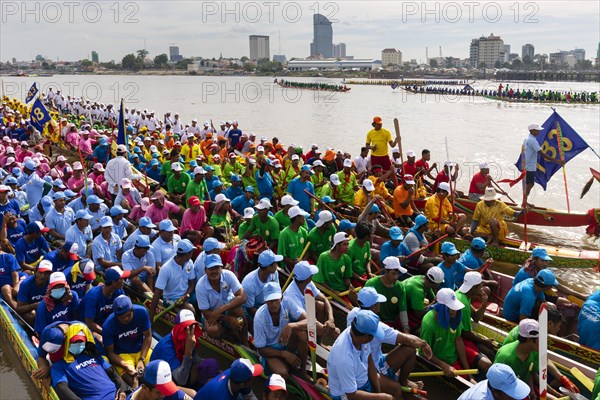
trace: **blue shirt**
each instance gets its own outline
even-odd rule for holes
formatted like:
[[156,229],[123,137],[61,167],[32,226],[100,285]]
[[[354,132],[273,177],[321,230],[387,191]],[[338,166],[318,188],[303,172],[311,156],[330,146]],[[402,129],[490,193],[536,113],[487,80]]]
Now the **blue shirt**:
[[180,236],[175,234],[173,238],[171,243],[165,242],[159,235],[152,243],[151,250],[153,253],[156,264],[157,263],[166,264],[176,253],[176,249],[177,245],[181,239]]
[[279,315],[278,325],[275,326],[267,305],[263,304],[257,311],[254,318],[254,344],[256,348],[261,348],[275,345],[279,342],[279,338],[283,329],[290,323],[298,320],[302,315],[304,311],[294,302],[288,299],[282,299]]
[[[600,301],[594,300],[591,296],[582,306],[578,319],[578,333],[580,337],[579,343],[597,350],[600,351]],[[600,293],[600,291],[596,291],[596,293]]]
[[92,217],[89,221],[89,225],[93,231],[100,227],[100,219],[105,216],[107,215],[109,210],[107,205],[103,203],[101,203],[99,208],[97,212],[92,212],[88,206],[87,211]]
[[195,277],[194,269],[191,260],[186,263],[185,266],[181,266],[175,262],[175,258],[171,258],[167,263],[162,266],[158,274],[155,285],[156,288],[163,290],[163,299],[170,300],[176,300],[182,298],[185,294],[189,285],[189,281],[193,281]]
[[467,272],[467,268],[463,264],[458,261],[454,263],[449,267],[446,266],[444,260],[437,266],[441,268],[444,274],[444,282],[440,286],[440,288],[449,288],[454,291],[463,283],[465,273]]
[[115,384],[111,381],[106,372],[112,366],[101,357],[95,357],[85,354],[81,354],[76,357],[74,362],[67,364],[63,358],[52,365],[51,370],[52,385],[55,387],[61,382],[66,382],[75,395],[83,399],[90,400],[114,400],[116,395],[116,389]]
[[193,400],[204,400],[208,399],[219,400],[240,400],[245,394],[249,394],[251,392],[251,388],[245,388],[239,393],[232,395],[229,390],[228,383],[230,376],[230,369],[228,369],[211,380],[207,383],[199,390]]
[[31,208],[36,207],[42,197],[44,188],[45,181],[40,178],[34,171],[31,175],[27,176],[23,173],[22,176],[24,176],[25,185],[24,189],[27,195],[28,202]]
[[[140,258],[137,258],[134,253],[134,249],[132,249],[122,254],[122,264],[123,270],[134,270],[146,266],[150,266],[155,268],[155,262],[153,253],[149,249],[145,255]],[[138,275],[142,281],[146,282],[147,280],[146,272],[144,271]]]
[[107,318],[112,314],[112,305],[114,300],[120,295],[125,294],[123,289],[117,289],[109,299],[103,294],[102,289],[103,286],[96,286],[89,290],[82,299],[81,304],[80,315],[84,320],[87,318],[92,320],[101,326]]
[[525,157],[526,171],[531,172],[535,172],[537,169],[538,152],[542,149],[538,142],[536,137],[530,133],[524,142],[524,148]]
[[87,205],[83,204],[82,199],[81,197],[78,197],[68,203],[67,206],[71,208],[75,213],[80,210],[86,209]]
[[259,267],[245,276],[242,281],[242,286],[246,295],[247,300],[243,307],[250,308],[257,308],[265,304],[263,290],[265,284],[269,282],[279,282],[278,272],[268,275],[266,283],[261,281],[258,275]]
[[272,198],[274,192],[273,185],[273,180],[269,172],[265,171],[261,178],[260,169],[255,174],[256,183],[261,197],[262,199],[263,197]]
[[483,266],[484,262],[482,258],[475,257],[471,251],[471,249],[467,249],[467,251],[461,255],[461,256],[458,260],[458,262],[462,263],[464,265],[468,268],[474,270],[478,269]]
[[[306,309],[305,296],[299,289],[294,279],[292,281],[286,289],[283,294],[283,298],[289,298],[290,300],[295,302],[298,306],[304,310]],[[312,281],[307,285],[308,290],[309,288],[315,296],[315,298],[319,296],[320,292],[318,288],[315,285]]]
[[222,305],[226,304],[234,297],[234,293],[243,287],[242,286],[233,272],[228,270],[222,270],[220,281],[220,291],[218,292],[212,288],[208,279],[207,275],[204,275],[198,282],[195,289],[199,310],[214,310]]
[[521,267],[518,272],[515,276],[512,283],[512,286],[514,286],[519,283],[529,278],[533,278],[530,274],[526,272],[524,267]]
[[504,307],[504,318],[513,322],[519,322],[521,314],[531,318],[533,309],[536,301],[543,302],[545,298],[543,291],[535,293],[534,288],[534,278],[529,278],[512,287],[505,298]]
[[[218,177],[215,175],[213,175],[212,178],[205,177],[205,180],[208,192],[212,191],[214,188],[214,184],[218,181],[220,181],[219,177]],[[214,198],[213,199],[214,201]]]
[[20,238],[22,238],[25,234],[26,228],[26,224],[24,220],[22,219],[18,219],[17,222],[17,226],[13,228],[11,228],[7,226],[7,237],[12,246],[14,247]]
[[346,328],[335,341],[330,353],[327,363],[327,367],[329,374],[329,380],[330,394],[334,396],[342,396],[348,393],[354,393],[368,382],[368,358],[370,354],[370,348],[368,344],[363,344],[359,350],[354,347],[350,333],[350,328]]
[[9,199],[6,204],[2,205],[1,203],[0,206],[0,223],[2,219],[2,218],[6,212],[11,212],[13,215],[20,216],[21,211],[19,206],[17,202],[13,199]]
[[28,304],[32,304],[37,302],[42,301],[46,294],[47,284],[42,287],[37,286],[35,282],[35,275],[31,275],[21,282],[19,287],[19,291],[17,296],[17,300]]
[[120,238],[117,234],[111,232],[110,238],[108,241],[103,238],[102,234],[98,235],[92,242],[92,252],[93,260],[96,266],[97,267],[102,268],[98,262],[98,259],[101,258],[105,261],[111,262],[115,262],[119,261],[117,255],[117,251],[122,248],[122,244]]
[[71,289],[73,291],[77,293],[80,301],[81,301],[87,290],[88,284],[89,282],[85,280],[85,279],[81,273],[77,274],[74,281],[71,272],[72,266],[64,270],[65,275],[67,283]]
[[114,352],[117,354],[131,354],[140,352],[144,338],[143,333],[149,329],[151,325],[148,312],[145,307],[138,305],[133,305],[133,317],[131,321],[125,325],[119,322],[114,312],[107,318],[102,327],[103,346],[114,345]]
[[233,147],[237,146],[238,143],[240,138],[242,135],[242,131],[239,129],[232,129],[228,132],[227,136],[231,141],[231,147]]
[[290,182],[288,186],[287,191],[295,200],[299,202],[298,206],[305,211],[310,213],[310,196],[303,191],[306,190],[314,196],[314,187],[311,181],[302,182],[299,176]]
[[380,260],[384,260],[390,256],[407,256],[406,251],[406,247],[401,245],[403,244],[400,241],[398,246],[394,247],[391,240],[387,240],[381,247],[380,250]]
[[[157,343],[152,352],[150,359],[150,361],[159,360],[166,361],[169,365],[172,371],[176,370],[181,364],[177,357],[172,335],[170,332],[169,334],[165,336]],[[192,352],[195,353],[195,350]]]
[[478,383],[463,393],[457,400],[495,400],[494,397],[488,388],[488,381],[487,379]]
[[75,262],[69,258],[65,260],[59,255],[60,249],[57,249],[45,254],[43,258],[52,262],[53,268],[53,272],[61,272],[68,268],[72,267]]
[[235,186],[231,186],[223,192],[228,199],[232,200],[239,196],[243,196],[244,195],[244,191],[241,186],[233,187]]
[[245,195],[243,194],[236,197],[231,201],[231,205],[235,212],[236,211],[238,214],[243,215],[244,213],[244,209],[250,207],[254,207],[255,204],[254,199],[247,199]]
[[12,287],[13,281],[12,276],[12,272],[21,270],[18,264],[14,255],[7,253],[0,253],[0,288],[5,285],[11,285]]
[[131,224],[124,218],[122,218],[119,222],[119,223],[114,225],[112,229],[112,232],[118,236],[119,238],[124,239],[127,235],[127,227]]
[[25,240],[25,237],[21,238],[17,243],[15,247],[15,252],[18,263],[24,262],[30,264],[36,261],[50,250],[46,239],[42,236],[41,236],[30,243]]
[[75,213],[71,208],[67,207],[64,208],[63,213],[59,213],[53,206],[50,211],[46,214],[45,219],[45,225],[50,229],[54,229],[59,234],[64,236],[66,232],[72,225],[75,219],[74,218]]
[[67,231],[65,235],[65,241],[68,242],[78,243],[78,250],[77,254],[82,258],[86,257],[86,253],[87,243],[93,239],[93,235],[91,227],[89,225],[85,227],[83,233],[76,224],[73,224]]
[[68,304],[60,303],[56,303],[52,311],[47,311],[46,304],[43,300],[38,305],[35,319],[34,330],[39,334],[48,325],[54,322],[61,321],[72,321],[77,320],[79,299],[77,292],[72,292],[72,299]]

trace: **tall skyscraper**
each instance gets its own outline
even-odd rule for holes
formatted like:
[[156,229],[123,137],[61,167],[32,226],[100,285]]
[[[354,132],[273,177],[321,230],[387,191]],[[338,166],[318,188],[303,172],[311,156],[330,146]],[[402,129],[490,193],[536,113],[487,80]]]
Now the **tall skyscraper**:
[[335,44],[333,50],[333,56],[336,58],[345,58],[346,56],[346,44],[344,43],[338,43],[340,44]]
[[250,54],[249,58],[252,60],[257,61],[264,58],[270,59],[270,51],[269,36],[254,35],[250,35],[249,38]]
[[97,52],[96,51],[92,51],[91,54],[92,62],[95,63],[99,63],[99,56]]
[[535,47],[531,44],[526,44],[522,46],[522,61],[523,59],[524,61],[527,56],[530,61],[533,61],[535,53]]
[[178,46],[169,46],[169,59],[171,62],[175,62],[183,60],[183,57],[184,56],[180,55],[180,51]]
[[320,14],[315,14],[313,17],[313,41],[310,47],[310,55],[315,56],[319,54],[327,58],[333,57],[333,34],[332,23],[324,16]]

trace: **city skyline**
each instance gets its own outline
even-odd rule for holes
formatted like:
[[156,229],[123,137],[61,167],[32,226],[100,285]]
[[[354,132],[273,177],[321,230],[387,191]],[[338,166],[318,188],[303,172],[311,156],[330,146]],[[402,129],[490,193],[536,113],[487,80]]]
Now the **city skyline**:
[[[441,46],[445,56],[468,58],[471,39],[482,36],[498,35],[518,53],[523,45],[530,43],[535,46],[535,52],[546,54],[577,48],[585,49],[589,59],[595,55],[600,35],[600,20],[589,15],[599,16],[600,6],[597,2],[570,2],[526,3],[532,6],[488,2],[478,3],[470,9],[460,3],[444,2],[429,3],[424,9],[421,3],[404,2],[393,8],[386,2],[370,2],[368,6],[358,2],[318,3],[322,8],[294,2],[280,3],[271,10],[264,8],[255,14],[248,5],[263,3],[234,3],[229,10],[219,9],[221,3],[191,3],[174,1],[170,2],[119,3],[120,12],[101,5],[98,13],[91,15],[91,7],[72,10],[73,23],[68,23],[68,10],[62,10],[61,19],[53,23],[57,15],[39,5],[37,16],[20,9],[20,3],[7,3],[17,8],[7,9],[6,3],[2,3],[2,22],[0,30],[0,61],[5,62],[14,57],[18,60],[33,60],[38,53],[54,60],[78,60],[88,58],[92,49],[99,53],[101,62],[112,60],[119,62],[124,55],[144,48],[152,55],[168,53],[170,43],[176,43],[185,56],[240,58],[248,55],[248,35],[261,34],[277,37],[281,30],[281,51],[276,43],[277,54],[285,54],[288,59],[308,57],[307,45],[313,37],[313,15],[317,11],[330,18],[335,35],[334,42],[347,44],[356,58],[379,58],[382,49],[392,47],[402,51],[404,60],[414,59],[425,63],[425,48],[436,49]],[[24,47],[22,43],[41,43],[35,38],[53,36],[43,48]],[[200,24],[180,24],[188,15],[199,15]],[[164,20],[164,4],[168,4],[170,19]],[[92,24],[92,16],[101,20]],[[82,34],[72,35],[74,29]]]

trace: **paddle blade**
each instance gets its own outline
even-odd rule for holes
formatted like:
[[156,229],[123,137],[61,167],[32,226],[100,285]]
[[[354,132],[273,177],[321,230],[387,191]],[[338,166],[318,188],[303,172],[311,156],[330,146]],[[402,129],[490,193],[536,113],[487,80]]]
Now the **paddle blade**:
[[313,381],[316,381],[317,376],[316,375],[316,354],[317,342],[316,319],[315,296],[313,292],[307,287],[305,290],[306,314],[307,320],[308,342],[311,356],[311,365],[312,369]]
[[584,186],[581,193],[580,198],[581,199],[587,194],[591,187],[595,179],[595,177],[593,177],[588,180],[588,181]]

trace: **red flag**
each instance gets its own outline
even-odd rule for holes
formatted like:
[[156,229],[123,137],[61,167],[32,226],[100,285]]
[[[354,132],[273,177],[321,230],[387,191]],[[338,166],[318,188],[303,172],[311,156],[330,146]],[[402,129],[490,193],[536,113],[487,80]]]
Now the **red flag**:
[[504,179],[497,181],[500,183],[509,183],[509,186],[512,187],[518,183],[525,177],[526,173],[525,169],[524,171],[520,172],[522,173],[515,179]]

